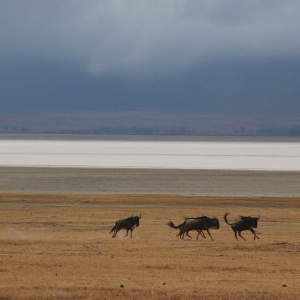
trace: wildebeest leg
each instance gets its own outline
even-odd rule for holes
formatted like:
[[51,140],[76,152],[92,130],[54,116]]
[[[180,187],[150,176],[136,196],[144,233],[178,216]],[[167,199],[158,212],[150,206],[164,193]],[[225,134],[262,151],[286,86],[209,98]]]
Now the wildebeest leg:
[[181,238],[179,239],[184,239],[184,232],[180,231],[176,236],[176,237],[178,236]]
[[178,236],[178,234],[180,239],[184,239],[184,233],[180,232],[175,236]]
[[208,229],[205,231],[207,231],[212,241],[213,241],[213,239]]
[[178,234],[177,233],[176,237],[179,236],[180,236],[180,239],[184,239],[184,233],[181,229]]
[[116,229],[113,236],[111,237],[116,237],[118,232],[120,229]]
[[123,237],[127,237],[128,235],[128,233],[129,229],[126,229],[126,235]]
[[237,231],[234,231],[235,237],[237,240],[238,241],[237,235]]
[[192,239],[192,237],[188,234],[189,232],[187,230],[186,235]]
[[246,239],[242,236],[240,230],[238,233],[240,237],[244,239],[246,242]]
[[131,239],[132,237],[132,233],[133,229],[131,229]]
[[111,229],[110,233],[113,232],[112,238],[113,237],[114,238],[116,234],[116,225]]
[[114,237],[112,238],[116,237],[116,236],[118,232],[121,228],[117,229],[116,228],[112,237]]
[[202,237],[205,238],[206,238],[206,237],[203,231],[201,230],[199,231],[198,232],[197,238],[198,240],[198,236],[201,234]]
[[254,237],[254,241],[256,237],[258,239],[260,238],[257,236],[255,231],[251,228],[249,230],[253,233]]

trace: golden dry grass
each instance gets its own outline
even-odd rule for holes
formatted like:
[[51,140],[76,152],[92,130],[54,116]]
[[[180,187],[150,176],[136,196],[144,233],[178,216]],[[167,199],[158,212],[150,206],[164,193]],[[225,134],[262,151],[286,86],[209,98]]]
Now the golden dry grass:
[[[56,195],[2,194],[0,198],[0,299],[178,299],[297,299],[300,288],[300,225],[299,220],[300,198],[234,197],[213,197],[162,195]],[[195,238],[181,240],[176,236],[177,231],[168,227],[166,223],[171,220],[176,224],[181,223],[183,215],[194,216],[203,214],[210,217],[217,216],[220,221],[220,229],[211,231],[214,241],[209,238],[196,240],[196,232],[190,234]],[[248,241],[236,241],[232,229],[222,220],[225,212],[231,212],[228,218],[231,222],[240,215],[261,215],[257,230],[260,239],[255,241],[250,231],[242,234]],[[133,231],[133,238],[123,238],[125,231],[120,231],[114,240],[109,233],[115,220],[142,213],[141,226]]]

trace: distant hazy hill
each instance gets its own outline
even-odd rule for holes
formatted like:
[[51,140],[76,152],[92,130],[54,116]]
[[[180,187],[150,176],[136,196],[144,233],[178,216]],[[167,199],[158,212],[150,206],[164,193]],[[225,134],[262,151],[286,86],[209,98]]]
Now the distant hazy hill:
[[49,133],[60,134],[73,133],[77,134],[142,135],[192,135],[199,136],[204,135],[261,136],[300,136],[300,116],[244,116],[222,115],[179,114],[137,112],[121,112],[119,113],[60,113],[16,115],[0,115],[0,133]]

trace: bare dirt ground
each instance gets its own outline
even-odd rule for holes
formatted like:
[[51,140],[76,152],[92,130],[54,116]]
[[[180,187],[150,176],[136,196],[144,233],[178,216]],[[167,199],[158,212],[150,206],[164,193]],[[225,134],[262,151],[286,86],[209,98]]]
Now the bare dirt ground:
[[[300,243],[299,239],[300,227],[299,215],[300,211],[300,198],[294,197],[189,196],[160,194],[59,194],[1,193],[0,201],[0,299],[256,299],[299,299],[300,281]],[[204,214],[210,217],[217,216],[220,222],[220,230],[211,230],[214,242],[209,237],[196,239],[196,233],[190,233],[194,238],[181,240],[176,236],[177,230],[169,228],[166,224],[171,219],[176,225],[182,222],[184,216],[195,216]],[[248,231],[242,233],[246,240],[236,241],[232,230],[222,219],[225,212],[230,212],[228,218],[230,222],[242,215],[260,215],[257,232],[260,239],[253,241],[253,235]],[[125,231],[120,231],[115,239],[111,238],[110,230],[114,225],[115,220],[128,217],[133,214],[141,214],[140,226],[133,231],[133,238],[123,238]]]

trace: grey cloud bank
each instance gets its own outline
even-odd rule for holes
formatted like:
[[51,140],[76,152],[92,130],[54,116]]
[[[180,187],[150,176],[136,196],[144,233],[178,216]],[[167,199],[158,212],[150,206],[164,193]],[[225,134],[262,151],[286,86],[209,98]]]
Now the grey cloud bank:
[[300,47],[299,31],[300,25],[299,15],[300,11],[300,2],[292,0],[288,1],[267,0],[263,1],[214,0],[210,1],[183,0],[177,1],[66,1],[55,1],[18,0],[0,2],[1,29],[1,58],[6,59],[11,56],[20,56],[37,57],[51,61],[69,61],[96,75],[104,76],[108,74],[134,77],[171,76],[175,73],[184,72],[202,64],[235,60],[258,61],[269,59],[299,59]]

